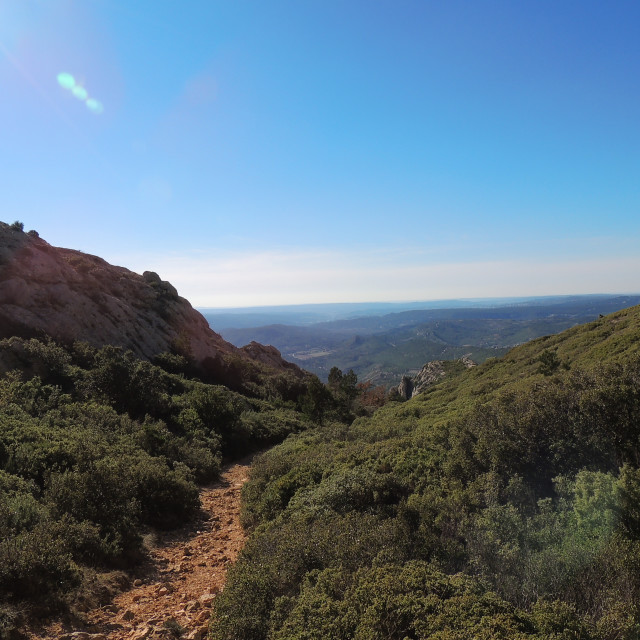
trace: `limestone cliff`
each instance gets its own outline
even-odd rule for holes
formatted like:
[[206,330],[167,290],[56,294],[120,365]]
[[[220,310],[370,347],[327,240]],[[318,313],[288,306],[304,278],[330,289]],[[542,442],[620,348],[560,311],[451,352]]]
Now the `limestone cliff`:
[[174,287],[151,271],[140,275],[125,268],[111,265],[101,258],[78,251],[50,246],[34,232],[24,233],[18,224],[10,225],[0,222],[0,338],[16,335],[24,337],[41,337],[47,334],[60,342],[85,341],[95,346],[110,344],[129,349],[141,358],[150,359],[163,352],[173,352],[188,356],[198,366],[222,374],[229,363],[247,362],[274,372],[287,371],[300,378],[306,375],[301,369],[283,360],[276,349],[254,343],[242,349],[236,348],[211,329],[204,317],[179,295]]

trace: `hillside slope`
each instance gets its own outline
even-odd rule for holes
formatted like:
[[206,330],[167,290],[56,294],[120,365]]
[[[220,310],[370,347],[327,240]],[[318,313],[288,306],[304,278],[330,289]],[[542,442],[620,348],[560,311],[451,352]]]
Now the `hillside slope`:
[[574,370],[587,371],[607,365],[615,365],[633,360],[640,351],[640,305],[608,315],[592,322],[574,327],[556,335],[544,336],[510,350],[504,357],[492,359],[477,368],[471,369],[455,380],[447,381],[416,398],[417,405],[427,410],[435,425],[467,410],[481,398],[484,403],[497,394],[541,384],[547,378],[539,372],[543,364],[540,359],[546,351],[549,355],[551,374]]
[[240,349],[227,342],[210,328],[205,318],[177,293],[176,289],[152,271],[139,275],[125,268],[111,265],[101,258],[73,250],[54,247],[43,240],[34,232],[25,233],[15,225],[0,224],[0,338],[15,336],[26,337],[50,336],[59,342],[69,344],[76,340],[85,341],[94,346],[116,345],[132,351],[137,357],[149,360],[162,353],[176,353],[191,359],[199,370],[220,382],[224,382],[229,369],[241,363],[274,373],[286,372],[298,378],[305,378],[304,372],[296,366],[283,360],[275,348],[254,344]]
[[299,640],[306,638],[434,638],[631,640],[640,636],[640,355],[640,307],[633,307],[555,336],[538,339],[432,386],[410,401],[390,403],[368,418],[359,418],[348,428],[338,425],[293,436],[258,460],[245,492],[244,521],[254,531],[215,608],[213,638],[228,640],[236,637]]
[[107,604],[111,596],[129,582],[125,573],[143,561],[149,552],[147,537],[155,531],[173,529],[197,518],[200,508],[198,485],[217,478],[223,463],[283,440],[289,433],[304,430],[313,424],[311,388],[322,386],[316,378],[283,360],[276,349],[253,343],[241,350],[223,341],[172,287],[150,272],[141,276],[80,252],[52,247],[32,232],[25,234],[20,225],[0,224],[0,638],[20,638],[19,627],[56,612],[71,616],[76,627],[85,624],[84,611]]

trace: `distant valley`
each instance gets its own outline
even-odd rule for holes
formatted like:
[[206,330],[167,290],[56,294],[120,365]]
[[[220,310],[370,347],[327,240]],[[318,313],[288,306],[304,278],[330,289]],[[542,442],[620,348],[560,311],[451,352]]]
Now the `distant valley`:
[[[426,362],[434,360],[451,360],[467,356],[479,364],[489,358],[503,355],[508,349],[538,337],[553,334],[621,309],[640,303],[640,295],[611,296],[594,295],[471,301],[444,301],[437,303],[334,305],[311,305],[226,311],[201,309],[212,328],[233,344],[239,347],[254,341],[276,347],[286,359],[326,380],[329,371],[334,365],[344,371],[353,369],[359,380],[390,386],[398,383],[402,375],[414,375]],[[252,321],[268,320],[263,326],[247,326]],[[322,321],[312,320],[327,317],[335,319]]]

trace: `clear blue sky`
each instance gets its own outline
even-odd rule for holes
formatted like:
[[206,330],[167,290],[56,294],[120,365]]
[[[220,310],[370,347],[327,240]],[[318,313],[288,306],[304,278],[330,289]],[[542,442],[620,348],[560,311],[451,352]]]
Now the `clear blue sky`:
[[[138,271],[156,270],[197,306],[233,306],[314,302],[428,299],[483,296],[640,291],[640,3],[591,1],[263,0],[0,0],[0,189],[3,221],[20,220],[54,245],[80,249]],[[56,81],[59,73],[69,73],[105,110],[94,113]]]

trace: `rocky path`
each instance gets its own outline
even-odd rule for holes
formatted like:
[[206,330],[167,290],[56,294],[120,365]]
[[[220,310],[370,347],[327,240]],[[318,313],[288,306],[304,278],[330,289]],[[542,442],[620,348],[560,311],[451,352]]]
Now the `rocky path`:
[[196,524],[165,534],[157,540],[149,562],[141,570],[131,589],[122,593],[109,605],[90,613],[88,626],[83,631],[70,631],[59,624],[53,625],[44,632],[30,635],[32,639],[89,640],[149,640],[163,638],[179,638],[198,640],[206,636],[212,603],[216,595],[223,587],[228,565],[235,560],[246,539],[239,521],[240,491],[248,476],[250,459],[226,467],[217,483],[201,490],[202,517]]

